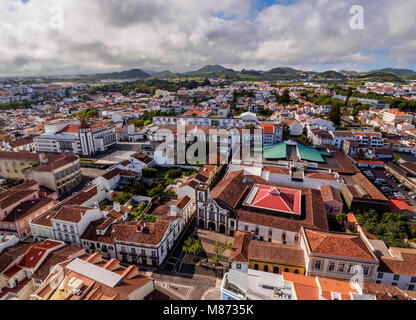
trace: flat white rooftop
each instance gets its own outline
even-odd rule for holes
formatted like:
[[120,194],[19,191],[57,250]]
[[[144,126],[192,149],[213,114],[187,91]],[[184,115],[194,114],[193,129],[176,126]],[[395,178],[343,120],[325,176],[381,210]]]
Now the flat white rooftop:
[[94,280],[108,286],[112,288],[116,286],[122,279],[123,277],[120,275],[108,270],[90,263],[81,259],[77,258],[65,267],[72,271]]

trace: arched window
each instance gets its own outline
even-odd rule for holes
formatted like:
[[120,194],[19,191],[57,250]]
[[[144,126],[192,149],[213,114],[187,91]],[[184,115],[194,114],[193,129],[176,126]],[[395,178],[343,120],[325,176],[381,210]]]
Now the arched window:
[[278,274],[279,274],[279,267],[275,266],[273,269],[273,273]]
[[299,273],[298,269],[295,269],[294,273],[296,274],[300,274]]
[[289,272],[289,270],[290,269],[286,268],[285,267],[284,272]]
[[268,267],[266,264],[263,269],[263,271],[268,272]]
[[255,264],[254,267],[255,270],[258,270],[259,268],[258,264]]

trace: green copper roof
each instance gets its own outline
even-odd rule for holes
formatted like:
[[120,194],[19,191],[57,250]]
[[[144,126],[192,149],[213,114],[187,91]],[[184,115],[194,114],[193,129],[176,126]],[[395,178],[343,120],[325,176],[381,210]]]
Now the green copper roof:
[[323,157],[324,156],[330,156],[330,154],[325,152],[321,152],[315,149],[306,146],[301,144],[302,143],[297,143],[298,150],[300,157],[302,160],[306,160],[311,162],[315,162],[324,163],[325,161]]
[[266,159],[286,159],[286,144],[287,143],[283,142],[276,145],[266,146],[263,149],[263,157]]
[[[298,142],[296,142],[299,155],[301,160],[304,160],[312,162],[325,163],[323,156],[330,156],[332,155],[326,152],[321,152],[313,148],[304,145]],[[263,148],[263,158],[270,160],[287,159],[287,142],[283,142],[275,145],[265,145]]]

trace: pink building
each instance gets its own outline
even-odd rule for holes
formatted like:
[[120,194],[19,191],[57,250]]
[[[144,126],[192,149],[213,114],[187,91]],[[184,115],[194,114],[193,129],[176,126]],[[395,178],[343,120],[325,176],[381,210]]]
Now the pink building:
[[333,216],[333,217],[342,212],[343,206],[341,195],[339,191],[333,187],[329,185],[325,185],[320,187],[322,198],[325,204],[326,212],[328,216]]
[[37,199],[39,198],[39,185],[35,182],[29,181],[15,187],[6,191],[0,191],[0,227],[2,227],[1,221],[16,207],[25,201]]
[[0,192],[0,235],[12,234],[17,236],[21,241],[31,234],[30,224],[29,226],[30,221],[53,206],[54,200],[49,198],[43,199],[39,199],[40,189],[39,185],[33,181],[28,181],[9,190]]

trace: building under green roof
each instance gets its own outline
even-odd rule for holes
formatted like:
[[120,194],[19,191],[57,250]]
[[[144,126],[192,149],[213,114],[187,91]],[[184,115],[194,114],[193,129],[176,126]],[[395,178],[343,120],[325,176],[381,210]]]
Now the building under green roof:
[[332,155],[326,152],[322,152],[310,147],[308,147],[298,142],[293,143],[287,142],[283,142],[275,145],[268,145],[263,147],[263,157],[268,160],[283,160],[281,159],[290,160],[303,160],[311,162],[325,163],[324,156],[330,156]]
[[266,159],[274,160],[281,159],[286,159],[287,155],[287,147],[285,142],[283,142],[278,144],[265,146],[263,149],[263,157]]

